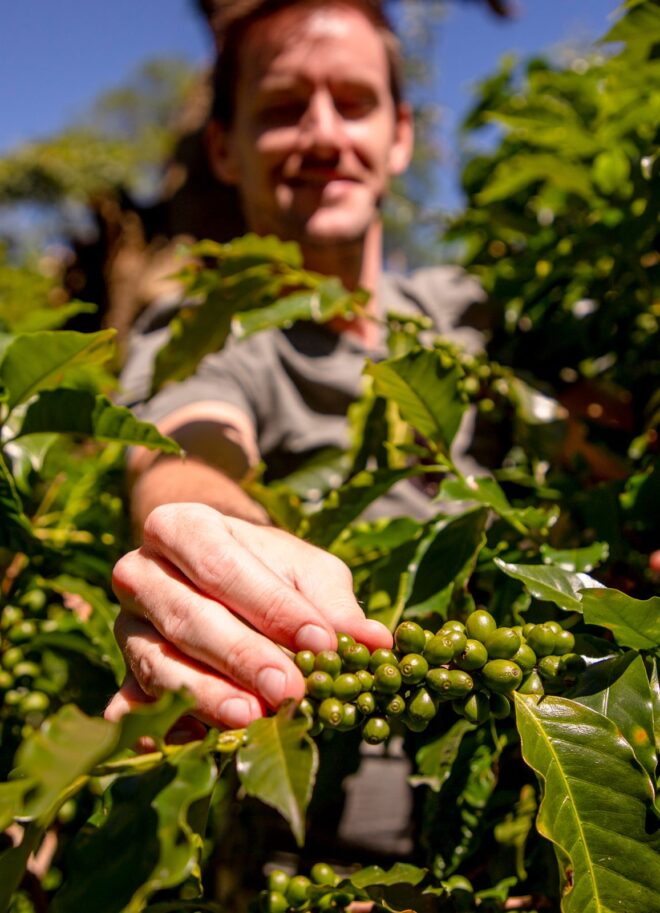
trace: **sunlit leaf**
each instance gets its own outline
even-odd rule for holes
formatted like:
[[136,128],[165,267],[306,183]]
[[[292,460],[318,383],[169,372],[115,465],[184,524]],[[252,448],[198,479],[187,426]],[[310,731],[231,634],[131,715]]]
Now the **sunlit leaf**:
[[175,441],[161,434],[154,425],[136,418],[129,408],[115,405],[103,394],[94,395],[85,390],[62,389],[43,392],[29,405],[16,437],[51,432],[82,435],[105,441],[114,441],[127,445],[138,445],[168,453],[180,453],[180,447]]
[[599,582],[582,573],[572,573],[557,567],[550,567],[542,565],[527,565],[508,563],[496,557],[495,564],[506,574],[521,581],[530,594],[537,599],[550,601],[566,611],[582,612],[582,598],[586,588],[598,588],[602,586]]
[[439,451],[447,455],[466,408],[460,393],[458,383],[464,373],[457,362],[449,363],[445,354],[436,351],[419,349],[400,358],[374,364],[369,362],[364,372],[373,378],[374,392],[378,395],[393,401],[399,408],[402,418],[437,447]]
[[216,779],[215,766],[204,743],[192,743],[158,767],[140,776],[118,780],[111,789],[112,805],[97,828],[80,834],[73,848],[68,876],[52,905],[53,913],[80,913],[93,909],[99,913],[114,913],[118,910],[133,913],[143,910],[149,897],[157,890],[181,884],[199,866],[203,838],[190,824],[190,808],[209,796]]
[[604,589],[581,591],[585,622],[603,627],[611,631],[618,645],[636,649],[657,650],[660,646],[660,597],[654,597],[644,600],[635,599],[615,589],[603,588]]
[[331,491],[320,509],[311,515],[305,524],[304,533],[306,539],[319,546],[329,548],[350,522],[358,518],[368,506],[384,494],[396,483],[420,471],[413,467],[399,470],[383,469],[372,471],[364,470],[351,478],[346,484],[335,490]]
[[504,492],[496,480],[487,476],[476,478],[470,476],[466,478],[449,478],[444,480],[440,488],[438,500],[442,501],[447,499],[451,500],[480,503],[490,508],[520,532],[525,532],[529,528],[536,528],[547,525],[551,522],[553,517],[552,513],[541,509],[532,507],[516,508],[510,503]]
[[571,692],[572,699],[595,710],[613,721],[627,740],[641,766],[649,774],[649,794],[653,796],[657,759],[655,743],[652,693],[643,660],[640,656],[629,653],[594,664],[582,675],[577,689]]
[[240,780],[246,792],[276,809],[288,822],[299,846],[304,842],[306,810],[311,796],[318,766],[318,751],[315,744],[307,735],[309,724],[305,719],[294,717],[295,706],[284,705],[275,716],[257,720],[249,726],[247,744],[237,752],[237,769]]
[[109,329],[93,333],[81,333],[70,331],[43,331],[17,336],[6,349],[0,365],[0,383],[8,390],[8,404],[10,409],[27,400],[41,390],[49,389],[60,385],[66,380],[67,373],[76,369],[83,364],[87,366],[100,364],[112,357],[115,351],[115,330]]
[[541,544],[540,551],[546,564],[555,565],[563,570],[579,573],[588,572],[598,565],[604,562],[609,557],[609,546],[607,542],[595,542],[590,545],[581,548],[567,549],[559,549],[553,548],[545,543]]
[[434,528],[432,534],[424,539],[410,569],[410,575],[405,602],[406,611],[431,611],[444,615],[455,583],[460,585],[464,577],[469,575],[474,566],[479,552],[485,541],[485,530],[488,517],[486,510],[481,509],[468,512],[456,518],[442,519]]
[[635,763],[633,751],[614,723],[599,713],[576,702],[558,697],[547,697],[540,701],[516,695],[517,720],[525,760],[536,771],[545,787],[537,824],[539,831],[554,843],[559,861],[563,913],[608,913],[622,909],[629,913],[646,913],[656,905],[660,890],[660,868],[657,863],[660,846],[660,831],[647,830],[646,819],[648,808],[647,777]]

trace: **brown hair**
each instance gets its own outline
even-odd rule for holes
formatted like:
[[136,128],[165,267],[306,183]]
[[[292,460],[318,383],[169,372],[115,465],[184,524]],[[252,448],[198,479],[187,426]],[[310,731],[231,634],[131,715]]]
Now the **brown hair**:
[[[325,0],[212,0],[212,11],[209,17],[214,34],[218,53],[213,76],[213,88],[214,96],[211,117],[225,125],[231,124],[234,114],[234,106],[239,67],[240,47],[246,31],[253,23],[285,8],[302,5],[320,5]],[[337,5],[350,7],[358,10],[371,22],[383,39],[388,64],[390,89],[395,106],[403,99],[403,68],[400,43],[384,11],[381,0],[330,0]]]

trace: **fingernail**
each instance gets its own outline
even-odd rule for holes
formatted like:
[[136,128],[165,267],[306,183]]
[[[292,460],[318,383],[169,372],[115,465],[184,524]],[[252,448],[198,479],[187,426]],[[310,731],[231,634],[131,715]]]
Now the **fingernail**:
[[317,653],[323,650],[332,649],[333,645],[333,641],[329,632],[319,626],[311,624],[306,624],[298,632],[296,639],[296,645],[298,649],[306,649]]
[[286,677],[284,672],[278,669],[271,667],[266,667],[260,671],[257,677],[257,687],[259,692],[269,705],[276,706],[280,704],[284,698],[285,694]]
[[240,728],[246,726],[252,721],[253,717],[252,709],[250,704],[245,698],[234,697],[223,702],[220,706],[219,711],[219,715],[226,726],[233,728]]

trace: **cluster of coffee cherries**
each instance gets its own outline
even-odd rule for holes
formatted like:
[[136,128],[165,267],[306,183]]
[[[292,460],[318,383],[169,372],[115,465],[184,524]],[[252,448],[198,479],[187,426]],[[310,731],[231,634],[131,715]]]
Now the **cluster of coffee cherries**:
[[286,913],[286,911],[303,911],[311,909],[325,911],[343,910],[356,898],[352,891],[337,888],[341,878],[329,863],[319,862],[312,866],[308,877],[301,874],[290,875],[281,869],[272,870],[267,877],[267,888],[260,893],[251,913]]
[[393,650],[381,648],[373,652],[346,634],[338,635],[338,651],[326,650],[316,654],[309,651],[299,651],[294,660],[306,679],[306,696],[300,708],[312,721],[312,735],[324,729],[345,731],[360,727],[365,741],[374,745],[388,739],[393,721],[399,720],[411,731],[423,731],[436,715],[442,702],[450,702],[454,712],[477,725],[491,718],[503,719],[511,713],[510,693],[540,694],[559,691],[584,667],[584,660],[574,652],[574,636],[555,621],[511,627],[500,627],[487,610],[479,609],[470,614],[464,623],[456,620],[447,621],[437,632],[427,631],[414,621],[404,621],[395,629]]
[[57,690],[40,662],[35,661],[30,645],[35,636],[43,630],[48,630],[46,594],[39,590],[32,590],[14,604],[6,604],[0,612],[0,705],[5,713],[24,720],[33,726],[38,725],[51,707],[51,696]]
[[[337,913],[346,909],[357,897],[349,878],[342,878],[331,865],[325,862],[319,862],[312,866],[308,876],[301,874],[290,874],[280,869],[274,869],[267,875],[267,888],[260,892],[256,901],[251,906],[250,913],[302,913],[302,911],[321,911],[321,913]],[[456,910],[472,910],[474,889],[470,881],[462,875],[454,875],[442,882],[442,886],[448,894],[452,895]],[[371,870],[375,873],[379,867],[372,865]],[[385,875],[384,870],[379,870]]]

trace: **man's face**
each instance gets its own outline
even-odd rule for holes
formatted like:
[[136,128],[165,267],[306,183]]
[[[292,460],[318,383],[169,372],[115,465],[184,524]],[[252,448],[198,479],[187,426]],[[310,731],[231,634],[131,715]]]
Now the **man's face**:
[[410,156],[412,137],[409,113],[403,105],[396,109],[390,92],[388,64],[382,37],[360,11],[349,6],[307,6],[303,4],[289,7],[251,25],[242,41],[234,120],[228,130],[217,129],[211,140],[211,155],[220,178],[239,187],[248,228],[262,235],[271,234],[309,246],[362,242],[370,226],[378,221],[378,206],[391,176],[405,170]]

